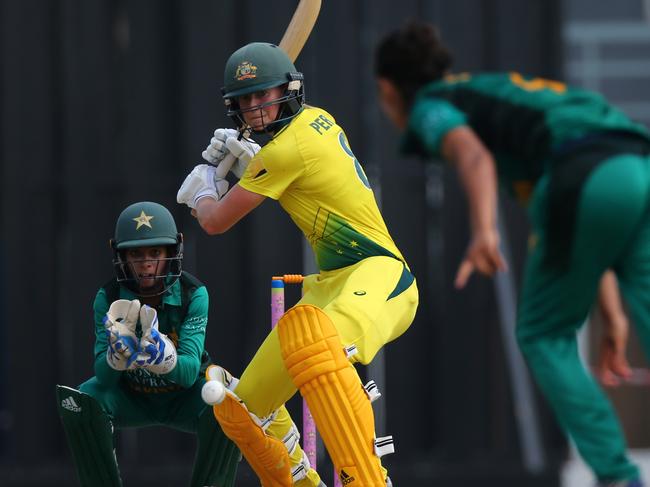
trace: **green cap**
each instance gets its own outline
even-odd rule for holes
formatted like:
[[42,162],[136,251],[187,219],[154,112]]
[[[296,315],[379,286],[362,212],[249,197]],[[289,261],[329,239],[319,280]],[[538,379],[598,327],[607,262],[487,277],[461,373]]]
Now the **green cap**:
[[173,216],[165,207],[157,203],[145,201],[132,204],[122,211],[117,221],[115,230],[114,245],[116,249],[123,249],[137,247],[169,245],[176,245],[179,241],[179,236]]
[[231,98],[282,85],[291,81],[291,74],[298,74],[295,66],[286,53],[274,44],[258,42],[248,44],[234,52],[227,61],[224,73],[224,98]]

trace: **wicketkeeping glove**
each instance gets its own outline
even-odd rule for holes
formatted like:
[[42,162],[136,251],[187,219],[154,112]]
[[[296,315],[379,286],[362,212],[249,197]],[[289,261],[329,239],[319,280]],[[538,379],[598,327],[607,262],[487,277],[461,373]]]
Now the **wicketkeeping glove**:
[[121,371],[131,369],[136,367],[135,360],[137,356],[138,348],[138,343],[135,332],[141,305],[138,299],[131,301],[130,300],[121,299],[113,302],[103,320],[108,340],[107,359],[109,366],[116,370]]
[[230,184],[224,179],[216,176],[216,167],[205,164],[198,164],[186,178],[180,188],[177,194],[177,203],[184,204],[191,208],[196,208],[197,201],[204,197],[211,197],[217,201],[225,195]]
[[172,341],[164,334],[158,331],[159,324],[156,310],[144,304],[140,310],[140,321],[142,329],[142,337],[140,341],[140,351],[136,360],[136,364],[140,367],[146,368],[151,372],[157,374],[167,374],[176,367],[177,357],[176,349]]

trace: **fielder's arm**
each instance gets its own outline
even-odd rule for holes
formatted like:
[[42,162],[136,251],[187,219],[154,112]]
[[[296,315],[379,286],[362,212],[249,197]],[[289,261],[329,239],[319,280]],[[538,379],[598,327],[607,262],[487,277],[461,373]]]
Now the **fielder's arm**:
[[178,330],[178,341],[176,345],[177,357],[177,363],[173,370],[163,377],[185,388],[191,387],[196,381],[199,376],[202,355],[204,350],[205,335],[208,318],[209,300],[208,291],[204,285],[195,290],[190,299],[187,314],[184,318]]
[[497,178],[493,157],[474,132],[468,126],[460,126],[449,131],[442,140],[442,156],[454,164],[468,199],[472,234],[472,239],[465,258],[459,268],[455,282],[456,287],[462,288],[474,270],[490,276],[498,270],[506,270],[505,261],[499,249],[499,237],[496,225],[497,211]]
[[597,374],[602,383],[609,386],[619,385],[619,378],[629,378],[632,373],[626,357],[626,349],[629,333],[629,322],[623,306],[616,276],[613,271],[609,270],[601,278],[598,295],[598,306],[603,316],[603,335],[600,347],[597,368]]

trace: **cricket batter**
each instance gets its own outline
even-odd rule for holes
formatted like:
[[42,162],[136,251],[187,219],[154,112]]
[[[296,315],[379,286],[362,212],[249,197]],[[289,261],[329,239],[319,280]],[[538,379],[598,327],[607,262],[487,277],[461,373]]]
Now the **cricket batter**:
[[583,324],[597,295],[600,278],[609,267],[617,273],[622,293],[629,304],[646,352],[650,355],[650,135],[645,127],[632,122],[597,94],[569,87],[560,82],[524,76],[515,72],[484,74],[448,74],[451,58],[432,25],[413,22],[387,36],[376,49],[376,70],[381,104],[388,117],[403,132],[402,145],[403,152],[443,158],[455,164],[469,199],[473,237],[455,282],[461,288],[474,269],[487,273],[493,272],[498,240],[495,224],[496,195],[493,189],[495,168],[500,185],[528,206],[533,229],[518,310],[517,339],[530,368],[563,429],[569,434],[603,486],[641,486],[638,468],[630,462],[620,424],[604,393],[579,360],[575,333]]
[[238,140],[236,130],[218,129],[204,155],[210,162],[223,162],[229,157],[239,158],[233,172],[242,179],[226,193],[228,182],[214,178],[214,167],[200,164],[188,176],[178,192],[178,202],[190,206],[205,232],[220,235],[268,198],[277,199],[309,241],[315,253],[320,272],[305,279],[303,298],[281,318],[276,328],[267,337],[244,372],[237,387],[213,411],[228,436],[235,441],[265,486],[294,486],[288,464],[295,465],[296,457],[278,440],[279,434],[266,434],[259,425],[299,390],[309,407],[343,485],[350,487],[382,487],[390,484],[379,457],[392,449],[392,439],[375,437],[373,412],[368,395],[352,363],[368,364],[382,346],[404,333],[414,318],[418,300],[416,282],[389,233],[379,211],[371,187],[343,131],[332,115],[321,109],[304,105],[303,78],[285,53],[272,43],[251,43],[234,52],[226,63],[224,97],[229,113],[239,129],[267,135],[271,140],[261,149],[245,139]]
[[[95,331],[95,375],[76,389],[57,385],[59,411],[83,487],[122,486],[113,446],[113,428],[135,428],[160,425],[198,435],[198,447],[191,483],[192,487],[216,486],[233,487],[240,455],[237,447],[226,437],[200,396],[205,369],[212,363],[204,345],[208,313],[208,291],[200,281],[181,269],[183,256],[183,239],[170,212],[160,204],[140,201],[127,207],[118,218],[112,243],[116,276],[98,290],[94,303]],[[224,370],[223,375],[226,387],[237,381]]]

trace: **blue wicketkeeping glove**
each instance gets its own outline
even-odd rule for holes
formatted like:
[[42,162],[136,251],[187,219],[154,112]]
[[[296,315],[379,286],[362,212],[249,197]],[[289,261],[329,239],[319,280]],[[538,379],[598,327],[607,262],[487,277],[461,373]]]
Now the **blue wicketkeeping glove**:
[[108,342],[107,359],[108,364],[114,369],[120,371],[128,370],[136,367],[135,361],[137,357],[139,345],[135,332],[140,310],[140,303],[137,299],[133,301],[122,299],[113,302],[103,320],[106,332]]
[[164,334],[158,331],[159,324],[156,310],[146,305],[142,305],[139,315],[142,329],[142,337],[140,340],[140,350],[135,361],[138,367],[143,367],[156,374],[167,374],[175,367],[177,360],[176,348],[171,340]]

